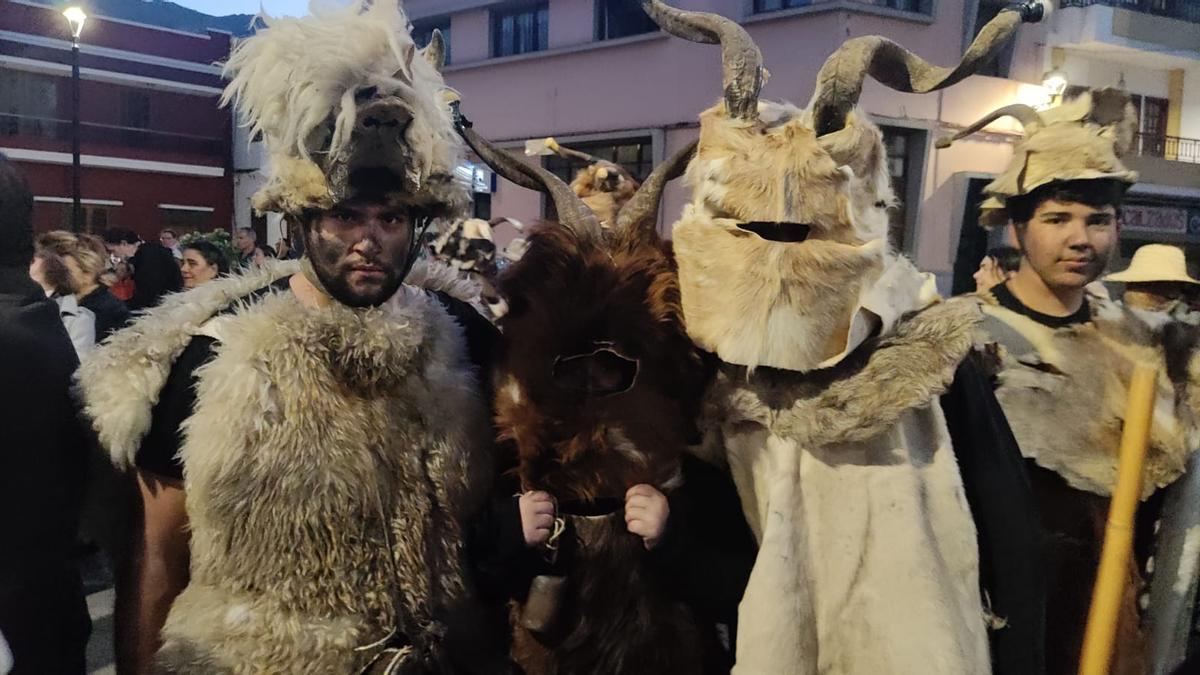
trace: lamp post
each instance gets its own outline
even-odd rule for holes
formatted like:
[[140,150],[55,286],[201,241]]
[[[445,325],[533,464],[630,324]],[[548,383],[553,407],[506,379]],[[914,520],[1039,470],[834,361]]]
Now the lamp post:
[[73,170],[72,176],[73,196],[72,230],[77,233],[83,229],[83,213],[81,201],[80,116],[80,46],[79,39],[88,15],[80,8],[73,5],[62,12],[69,24],[72,36],[72,148]]

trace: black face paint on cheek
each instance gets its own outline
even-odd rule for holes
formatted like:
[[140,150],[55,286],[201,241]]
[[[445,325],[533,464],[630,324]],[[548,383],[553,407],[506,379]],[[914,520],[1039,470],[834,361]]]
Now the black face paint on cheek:
[[[361,256],[352,254],[351,250],[355,244],[323,228],[318,224],[306,238],[308,253],[315,273],[331,297],[342,304],[352,307],[367,307],[380,305],[393,295],[403,282],[388,255],[378,255],[366,261],[360,261]],[[351,268],[351,257],[356,262],[364,262],[381,266],[385,272],[381,282],[355,287],[350,280],[355,273]]]

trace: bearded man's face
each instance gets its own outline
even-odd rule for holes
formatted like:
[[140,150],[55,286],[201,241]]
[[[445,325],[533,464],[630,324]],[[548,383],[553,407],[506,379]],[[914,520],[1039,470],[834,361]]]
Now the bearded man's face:
[[405,275],[414,227],[407,207],[396,203],[355,198],[344,201],[315,216],[306,233],[307,252],[317,276],[334,300],[352,307],[378,306],[392,296],[400,286]]

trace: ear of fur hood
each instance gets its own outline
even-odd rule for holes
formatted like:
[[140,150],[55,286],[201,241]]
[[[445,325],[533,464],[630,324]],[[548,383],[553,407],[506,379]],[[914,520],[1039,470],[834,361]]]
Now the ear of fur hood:
[[[81,366],[76,377],[86,413],[102,444],[118,468],[131,468],[141,443],[151,424],[151,413],[176,359],[210,318],[252,292],[300,271],[296,260],[271,263],[245,273],[216,280],[186,292],[167,296],[159,306],[140,316],[128,327],[118,332],[96,350]],[[418,289],[444,292],[483,311],[478,288],[473,282],[459,278],[452,270],[436,263],[417,261],[400,292],[413,292]]]

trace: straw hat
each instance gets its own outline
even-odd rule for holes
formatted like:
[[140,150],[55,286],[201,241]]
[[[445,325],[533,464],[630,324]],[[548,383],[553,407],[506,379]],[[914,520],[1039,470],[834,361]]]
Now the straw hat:
[[1200,281],[1189,276],[1187,272],[1184,251],[1177,247],[1159,244],[1148,244],[1139,248],[1134,254],[1130,264],[1126,270],[1106,276],[1104,281],[1125,283],[1152,282],[1178,282],[1200,285]]

